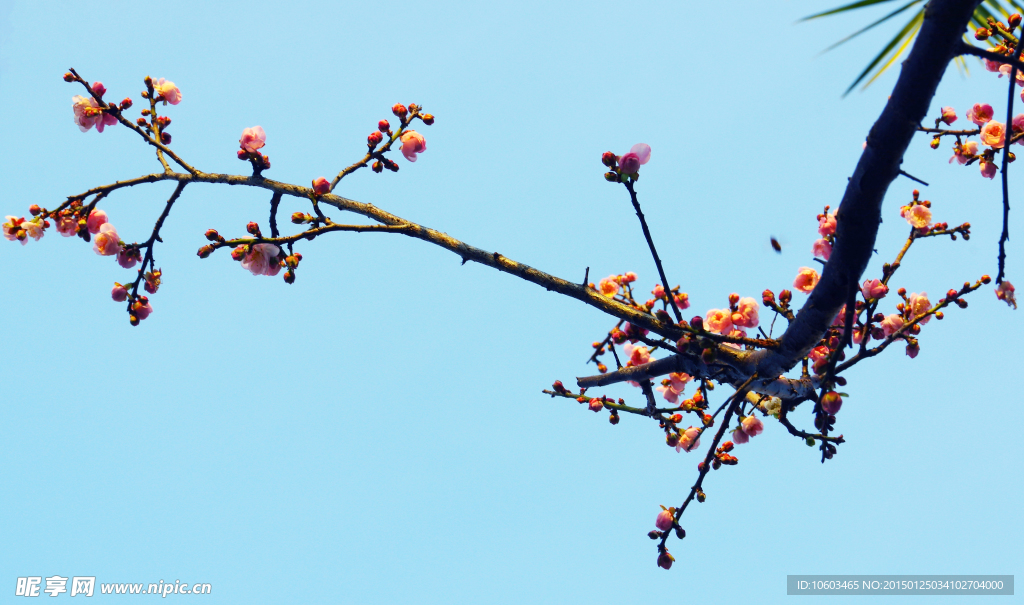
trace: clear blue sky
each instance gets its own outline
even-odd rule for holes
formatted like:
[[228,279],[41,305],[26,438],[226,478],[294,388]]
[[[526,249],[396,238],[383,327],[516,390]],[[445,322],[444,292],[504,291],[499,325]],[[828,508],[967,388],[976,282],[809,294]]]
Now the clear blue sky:
[[[166,276],[150,318],[134,329],[108,291],[131,275],[81,242],[51,234],[26,246],[0,241],[0,308],[4,319],[0,443],[0,601],[7,602],[19,575],[95,575],[98,582],[210,582],[210,603],[567,603],[784,601],[787,573],[1022,574],[1020,388],[1022,321],[986,289],[924,330],[917,360],[897,349],[852,371],[837,429],[850,440],[829,464],[775,423],[738,451],[740,464],[709,476],[707,502],[686,512],[687,540],[669,542],[678,564],[669,573],[657,568],[649,532],[660,504],[678,506],[695,477],[697,457],[669,449],[652,423],[630,416],[616,426],[574,404],[541,395],[551,382],[594,373],[583,363],[611,321],[589,307],[400,235],[340,234],[305,245],[297,283],[249,275],[223,253],[202,261],[195,256],[207,227],[238,237],[249,219],[265,224],[269,194],[199,184],[188,187],[168,220],[156,257]],[[725,305],[730,291],[748,296],[789,286],[798,267],[810,264],[816,212],[838,203],[868,130],[896,79],[893,71],[864,93],[839,96],[885,38],[875,35],[818,58],[817,51],[869,21],[871,14],[795,26],[796,19],[838,2],[638,3],[475,3],[17,2],[0,4],[0,215],[25,214],[31,203],[54,207],[68,194],[159,169],[151,153],[124,128],[81,134],[72,122],[71,97],[82,91],[60,79],[69,66],[107,86],[110,98],[137,97],[146,74],[176,81],[185,100],[168,111],[176,151],[204,171],[243,172],[234,154],[243,127],[264,126],[274,179],[305,184],[358,158],[366,136],[394,102],[418,102],[438,118],[425,132],[429,150],[396,174],[358,173],[337,191],[570,280],[634,270],[648,289],[658,280],[624,190],[602,181],[601,152],[649,142],[654,151],[638,188],[670,280],[689,292],[695,314]],[[908,152],[904,168],[927,181],[936,220],[974,225],[970,242],[926,241],[913,248],[893,285],[936,295],[994,270],[1000,215],[998,183],[946,163],[951,149],[931,151],[923,138]],[[173,186],[163,183],[115,193],[102,205],[124,239],[144,240]],[[1003,84],[972,63],[967,80],[951,69],[934,106],[988,102],[1005,112]],[[899,179],[889,191],[874,270],[895,255],[908,228],[897,214],[915,184]],[[1022,282],[1023,207],[1014,205],[1009,279]],[[635,403],[639,393],[623,385],[607,392]],[[786,245],[780,257],[767,248],[772,234]],[[286,213],[307,208],[287,199]]]

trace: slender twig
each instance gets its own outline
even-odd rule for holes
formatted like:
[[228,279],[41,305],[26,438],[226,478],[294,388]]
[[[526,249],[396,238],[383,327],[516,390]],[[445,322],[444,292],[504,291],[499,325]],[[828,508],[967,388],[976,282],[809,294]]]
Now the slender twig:
[[[1004,275],[1006,254],[1005,249],[1005,243],[1009,239],[1008,224],[1008,215],[1010,209],[1008,187],[1008,174],[1010,141],[1004,140],[1001,175],[1002,187],[1003,215],[1002,230],[999,241],[997,284],[1002,283]],[[1014,100],[1018,69],[1017,65],[1013,63],[1009,77],[1006,126],[1004,131],[1012,135],[1013,130],[1012,125]],[[1019,61],[1024,44],[1018,43],[1014,51],[1013,58]],[[1009,138],[1004,133],[1004,139]]]
[[658,271],[662,284],[664,290],[674,312],[677,322],[682,321],[683,317],[677,305],[664,271],[661,260],[656,250],[654,242],[644,216],[640,207],[632,180],[626,180],[624,184],[630,195],[633,206],[638,217],[646,240],[648,244]]
[[272,237],[276,238],[279,237],[279,232],[277,222],[277,212],[282,196],[281,192],[274,192],[270,202],[270,213],[269,222],[271,229]]

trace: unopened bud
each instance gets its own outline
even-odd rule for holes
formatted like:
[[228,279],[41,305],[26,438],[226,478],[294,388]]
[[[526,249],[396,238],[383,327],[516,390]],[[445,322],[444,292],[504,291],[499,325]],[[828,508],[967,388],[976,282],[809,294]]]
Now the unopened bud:
[[145,118],[139,117],[136,121],[137,125],[141,127],[145,127],[149,125]]
[[293,284],[296,276],[293,270],[287,270],[284,274],[283,278],[285,282],[289,284]]
[[64,74],[63,78],[65,82],[73,82],[75,79],[74,75],[69,72]]
[[371,168],[373,172],[378,173],[382,172],[383,168],[383,164],[380,161],[376,161],[372,164]]
[[390,130],[390,123],[385,119],[383,119],[378,122],[378,130],[383,133],[385,133]]
[[172,137],[169,133],[165,132],[161,132],[160,139],[161,137],[161,143],[165,145],[169,145],[172,141]]
[[1020,25],[1022,19],[1020,13],[1015,13],[1008,16],[1007,23],[1011,28],[1015,28]]
[[824,411],[831,415],[837,413],[840,409],[842,405],[842,397],[837,393],[833,391],[829,391],[822,396],[821,401],[821,406]]
[[975,38],[980,41],[988,39],[991,36],[992,32],[985,28],[978,28],[975,33]]
[[236,261],[241,261],[245,255],[247,251],[247,246],[243,244],[238,246],[232,250],[231,255],[232,259]]
[[616,425],[618,424],[620,419],[618,414],[614,412],[612,412],[609,417],[609,421],[611,425]]
[[736,305],[739,301],[740,298],[738,294],[732,292],[729,296],[729,301],[730,305]]
[[607,151],[602,154],[602,164],[608,167],[614,167],[617,161],[617,157],[613,152]]
[[433,124],[435,120],[434,116],[431,114],[424,114],[421,118],[424,123],[424,124],[429,125],[428,126]]
[[407,108],[403,105],[399,103],[394,105],[392,108],[392,113],[401,119],[404,119],[407,114]]
[[779,300],[784,304],[788,304],[792,299],[792,295],[791,291],[784,289],[779,294]]
[[656,530],[653,530],[648,533],[648,537],[653,540],[655,540],[661,538],[662,536],[661,532],[660,532]]
[[679,435],[673,432],[671,432],[666,435],[666,442],[669,447],[675,447],[679,442]]
[[307,222],[307,214],[300,212],[294,212],[291,216],[291,222],[294,224],[303,224]]
[[374,147],[383,141],[383,136],[380,131],[376,131],[367,136],[367,143],[369,147]]
[[215,241],[223,241],[223,239],[218,232],[214,229],[209,229],[204,234],[207,239],[212,242]]
[[609,182],[618,182],[619,179],[617,174],[614,172],[606,172],[604,175],[605,180]]
[[122,110],[126,110],[132,107],[133,103],[133,101],[129,98],[125,98],[120,104],[120,109]]
[[246,228],[248,233],[255,235],[259,235],[260,231],[258,224],[254,222],[249,222]]
[[36,216],[40,214],[41,210],[40,206],[34,204],[30,206],[29,211],[31,215]]
[[937,149],[940,145],[941,141],[940,137],[934,137],[930,143],[930,147],[933,149]]
[[132,326],[138,326],[140,322],[139,318],[138,317],[134,315],[130,315],[129,321]]

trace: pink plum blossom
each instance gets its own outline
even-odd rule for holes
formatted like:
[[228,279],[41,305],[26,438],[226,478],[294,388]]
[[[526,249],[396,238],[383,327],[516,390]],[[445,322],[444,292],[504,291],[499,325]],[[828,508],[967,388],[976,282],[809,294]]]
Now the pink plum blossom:
[[426,148],[425,138],[419,133],[413,130],[409,130],[402,134],[401,139],[402,144],[400,149],[404,157],[411,162],[416,162],[418,154],[424,152]]
[[983,177],[990,179],[994,178],[998,171],[997,165],[993,162],[989,162],[982,159],[979,163],[980,171]]
[[818,346],[813,348],[810,352],[808,356],[811,361],[815,364],[828,358],[831,351],[828,347],[824,346]]
[[605,407],[601,399],[593,398],[595,399],[591,399],[588,405],[588,409],[596,413],[601,411]]
[[961,146],[954,146],[954,155],[950,158],[949,163],[951,163],[955,160],[961,164],[966,164],[972,156],[977,155],[978,151],[978,145],[976,141],[967,141]]
[[140,299],[133,303],[131,307],[132,313],[134,315],[140,320],[145,320],[154,311],[148,300],[144,302]]
[[908,297],[907,309],[909,317],[912,319],[920,316],[924,317],[919,321],[919,325],[924,325],[931,319],[931,315],[924,316],[930,310],[931,304],[925,292],[919,294],[915,293],[911,293]]
[[655,388],[656,391],[662,394],[663,398],[667,401],[674,404],[678,403],[679,399],[680,393],[676,391],[670,386],[659,386]]
[[255,276],[261,275],[274,276],[279,272],[280,268],[279,262],[277,259],[280,253],[280,248],[273,244],[264,244],[254,244],[250,250],[243,258],[241,262],[242,267],[248,270]]
[[905,212],[900,213],[910,225],[917,229],[925,229],[931,224],[932,214],[931,210],[925,206],[920,204],[916,204],[907,208]]
[[686,430],[681,433],[679,442],[675,447],[677,452],[681,451],[685,451],[689,452],[699,447],[700,443],[699,438],[701,430],[691,426]]
[[684,310],[690,307],[689,298],[687,293],[681,293],[674,296],[675,303],[680,310]]
[[814,256],[825,260],[829,260],[832,249],[832,245],[826,239],[823,238],[816,240],[812,246],[812,251]]
[[[18,241],[19,239],[17,235],[18,231],[22,229],[22,225],[25,219],[8,215],[6,217],[7,221],[2,226],[3,236],[10,241]],[[22,237],[20,240],[23,246],[27,243],[27,237]]]
[[837,210],[830,213],[820,215],[818,232],[823,237],[834,235],[837,224]]
[[655,297],[659,299],[665,296],[665,290],[661,284],[656,284],[656,285],[651,292]]
[[1017,308],[1015,297],[1015,288],[1009,281],[1003,280],[995,290],[996,295],[998,299],[1003,301],[1010,305],[1015,309]]
[[626,366],[633,366],[633,367],[645,364],[651,361],[649,349],[643,346],[635,346],[629,343],[628,343],[623,346],[624,351],[629,358]]
[[898,314],[892,314],[885,317],[880,323],[880,325],[886,337],[888,337],[899,331],[904,325],[904,320],[902,316]]
[[177,105],[181,101],[182,95],[180,89],[172,82],[168,81],[163,78],[161,78],[154,83],[154,89],[158,94],[158,95],[163,97],[165,104]]
[[119,283],[115,283],[111,293],[112,299],[117,302],[123,302],[127,300],[127,290],[125,286]]
[[25,231],[28,237],[30,237],[34,240],[37,241],[43,237],[44,233],[44,227],[42,219],[35,219],[37,220],[24,221],[21,226]]
[[120,239],[113,225],[109,223],[103,223],[100,228],[99,233],[93,238],[93,249],[97,254],[105,256],[112,256],[118,254],[121,249]]
[[983,144],[996,148],[1000,148],[1004,146],[1006,135],[1006,129],[1005,124],[991,119],[982,126],[980,136]]
[[649,161],[651,153],[651,149],[649,145],[642,143],[638,143],[631,148],[630,151],[619,158],[619,162],[620,172],[624,174],[633,174],[638,172],[640,166],[645,164]]
[[120,266],[127,269],[135,266],[140,260],[137,249],[131,248],[122,248],[117,254],[117,261]]
[[739,300],[737,304],[737,311],[732,313],[731,319],[734,326],[752,328],[757,327],[759,320],[759,304],[753,297],[744,297]]
[[994,112],[992,107],[987,104],[975,104],[967,113],[967,118],[979,126],[984,124],[993,118]]
[[[1011,123],[1012,134],[1011,135],[1011,139],[1019,135],[1024,132],[1024,114],[1019,114],[1014,116]],[[1024,137],[1016,141],[1016,144],[1020,145],[1024,145]]]
[[77,234],[78,226],[78,220],[72,216],[66,215],[57,217],[56,222],[56,229],[63,237],[70,237]]
[[623,277],[623,281],[630,283],[634,282],[638,279],[637,275],[633,272],[626,272]]
[[737,427],[739,428],[733,430],[731,439],[735,445],[744,444],[749,443],[749,436],[743,431],[742,427]]
[[999,73],[1000,69],[1003,64],[997,61],[987,59],[983,59],[983,62],[987,71]]
[[260,125],[248,128],[245,128],[239,141],[241,149],[250,153],[254,153],[259,149],[265,146],[266,138],[266,134]]
[[672,513],[667,510],[663,510],[657,515],[655,526],[662,531],[669,531],[674,525],[674,518]]
[[657,387],[656,390],[661,393],[666,400],[673,404],[678,403],[679,397],[683,394],[686,384],[693,378],[685,373],[671,373],[669,376],[669,384]]
[[95,209],[91,211],[87,220],[87,225],[88,231],[92,234],[99,233],[101,226],[109,221],[106,214],[103,210]]
[[92,84],[91,89],[95,94],[101,97],[104,95],[107,90],[101,82],[97,81]]
[[918,343],[908,343],[905,350],[906,351],[906,355],[910,357],[911,359],[916,358],[920,351],[920,347]]
[[806,293],[810,293],[818,283],[820,277],[814,269],[807,267],[802,267],[798,270],[798,274],[793,283],[793,287],[799,291]]
[[761,420],[755,416],[751,415],[744,418],[741,422],[741,427],[744,433],[749,437],[753,437],[762,433],[764,429],[764,426]]
[[606,297],[613,298],[619,291],[620,287],[616,276],[612,275],[601,280],[598,285],[599,292]]
[[946,106],[941,108],[941,121],[948,125],[950,125],[957,120],[957,117],[954,108]]
[[726,333],[730,331],[732,327],[732,312],[728,309],[709,309],[703,321],[705,326],[709,331],[716,333]]
[[98,132],[103,132],[105,126],[116,124],[118,120],[113,115],[103,112],[98,102],[92,97],[83,97],[77,95],[73,97],[73,103],[74,121],[78,126],[82,132],[86,132],[94,126]]
[[873,299],[877,300],[883,298],[889,291],[888,287],[878,279],[873,279],[867,280],[862,284],[861,291],[866,300]]

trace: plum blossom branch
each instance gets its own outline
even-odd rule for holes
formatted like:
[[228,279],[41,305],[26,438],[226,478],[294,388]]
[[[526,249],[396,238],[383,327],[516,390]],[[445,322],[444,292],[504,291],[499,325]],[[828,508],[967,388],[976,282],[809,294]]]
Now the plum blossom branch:
[[[174,152],[164,144],[145,133],[142,128],[123,117],[121,108],[113,103],[107,103],[103,101],[101,95],[94,91],[88,84],[74,69],[70,68],[69,73],[72,77],[71,81],[76,81],[82,84],[93,98],[108,113],[116,118],[118,122],[139,134],[146,142],[170,157],[180,166],[192,175],[198,175],[199,171],[184,161]],[[170,169],[161,158],[165,171]]]

